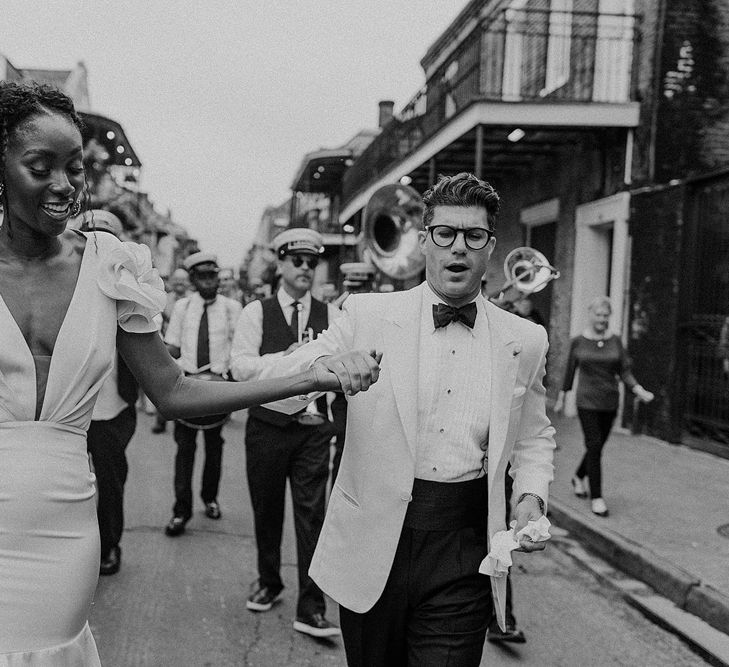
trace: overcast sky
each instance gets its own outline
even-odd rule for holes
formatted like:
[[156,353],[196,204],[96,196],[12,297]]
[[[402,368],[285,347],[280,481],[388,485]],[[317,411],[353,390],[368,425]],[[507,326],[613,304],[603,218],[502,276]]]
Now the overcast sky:
[[466,0],[296,0],[276,1],[130,0],[111,2],[99,0],[0,0],[0,52],[19,68],[69,69],[82,59],[87,67],[92,110],[119,121],[143,164],[142,186],[161,209],[170,208],[175,221],[185,226],[205,250],[217,253],[221,263],[239,265],[266,205],[282,203],[290,193],[290,185],[305,153],[319,148],[340,146],[360,129],[376,126],[378,100],[393,99],[398,111],[425,81],[419,62],[429,46],[466,4]]

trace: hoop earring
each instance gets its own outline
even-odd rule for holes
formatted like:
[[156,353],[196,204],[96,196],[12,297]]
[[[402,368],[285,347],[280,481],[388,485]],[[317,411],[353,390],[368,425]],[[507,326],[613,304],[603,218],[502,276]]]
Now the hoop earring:
[[76,217],[79,215],[81,208],[82,204],[81,204],[80,200],[75,200],[70,209],[71,217]]

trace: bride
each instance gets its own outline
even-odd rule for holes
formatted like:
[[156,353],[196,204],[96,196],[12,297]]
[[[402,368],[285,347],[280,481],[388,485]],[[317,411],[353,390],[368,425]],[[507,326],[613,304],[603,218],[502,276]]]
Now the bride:
[[184,378],[157,335],[153,317],[166,305],[162,282],[152,265],[148,247],[119,241],[111,235],[66,229],[66,222],[80,210],[84,181],[81,122],[69,98],[53,88],[0,82],[0,202],[4,213],[0,237],[0,666],[31,665],[99,665],[99,659],[87,619],[98,577],[99,541],[94,498],[94,477],[89,469],[85,439],[98,389],[110,371],[116,346],[146,393],[167,418],[231,412],[249,406],[317,390],[357,393],[377,380],[379,358],[373,352],[361,351],[321,360],[306,371],[291,377],[248,383],[201,382]]

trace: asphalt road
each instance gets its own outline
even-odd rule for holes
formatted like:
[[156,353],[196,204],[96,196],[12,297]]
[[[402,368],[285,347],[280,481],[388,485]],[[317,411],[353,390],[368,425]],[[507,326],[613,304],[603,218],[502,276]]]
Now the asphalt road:
[[[296,589],[295,547],[291,517],[288,511],[282,558],[286,585],[281,602],[268,613],[254,614],[244,608],[249,585],[256,577],[252,518],[246,485],[242,412],[225,429],[224,474],[219,498],[224,518],[211,522],[202,513],[201,501],[185,535],[173,539],[164,535],[163,527],[171,516],[174,443],[170,433],[151,435],[151,418],[140,412],[139,427],[128,451],[130,470],[126,493],[126,530],[122,543],[123,555],[121,573],[100,580],[90,622],[105,667],[251,666],[266,667],[346,665],[341,641],[317,641],[292,630]],[[561,666],[683,666],[707,664],[673,636],[656,627],[552,544],[543,554],[519,554],[514,579],[517,617],[529,640],[523,645],[486,645],[482,665]],[[328,618],[337,621],[336,605],[330,603]],[[196,465],[195,492],[199,490],[200,468]]]

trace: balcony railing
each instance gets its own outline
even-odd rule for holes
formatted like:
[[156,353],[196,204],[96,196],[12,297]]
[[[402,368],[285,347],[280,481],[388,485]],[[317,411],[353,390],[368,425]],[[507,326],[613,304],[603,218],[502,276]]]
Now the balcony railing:
[[635,59],[637,41],[639,37],[639,19],[636,15],[526,9],[506,9],[486,18],[464,41],[453,54],[390,122],[343,176],[343,199],[346,204],[357,191],[395,162],[413,151],[458,113],[476,101],[561,103],[570,102],[624,103],[634,99]]

